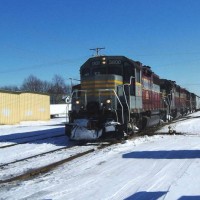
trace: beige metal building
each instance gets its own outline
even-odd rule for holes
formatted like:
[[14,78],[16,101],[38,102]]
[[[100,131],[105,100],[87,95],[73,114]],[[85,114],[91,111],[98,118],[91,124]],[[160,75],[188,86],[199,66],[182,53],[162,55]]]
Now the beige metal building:
[[14,92],[0,91],[0,124],[15,124],[20,122],[20,114],[19,116],[20,110],[19,105],[20,107],[19,98],[19,93]]
[[45,120],[49,120],[50,118],[50,99],[49,95],[39,93],[21,92],[14,92],[4,91],[0,90],[0,124],[15,124],[20,122],[21,121],[26,121]]

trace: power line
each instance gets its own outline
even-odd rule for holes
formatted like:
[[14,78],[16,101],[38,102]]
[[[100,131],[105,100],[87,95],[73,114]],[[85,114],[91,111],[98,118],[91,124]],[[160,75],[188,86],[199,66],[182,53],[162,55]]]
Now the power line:
[[46,63],[33,65],[26,67],[22,67],[13,69],[3,70],[0,71],[1,74],[8,73],[12,73],[21,71],[33,69],[35,70],[36,68],[40,69],[41,68],[52,66],[63,65],[69,64],[69,63],[78,61],[79,60],[85,59],[87,57],[80,57],[82,58],[68,59],[58,60],[58,61]]

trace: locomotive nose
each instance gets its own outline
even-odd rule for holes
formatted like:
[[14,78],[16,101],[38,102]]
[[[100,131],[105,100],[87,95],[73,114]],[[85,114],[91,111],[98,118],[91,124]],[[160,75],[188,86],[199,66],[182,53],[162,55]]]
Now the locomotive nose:
[[99,103],[94,101],[90,102],[89,101],[86,107],[88,113],[92,114],[99,113],[100,107],[99,108]]

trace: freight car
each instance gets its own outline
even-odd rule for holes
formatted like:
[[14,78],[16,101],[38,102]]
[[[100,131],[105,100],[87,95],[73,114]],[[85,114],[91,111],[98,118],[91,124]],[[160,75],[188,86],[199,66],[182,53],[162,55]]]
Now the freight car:
[[81,67],[80,70],[81,83],[73,87],[71,98],[72,109],[69,113],[69,122],[65,126],[65,131],[69,138],[75,140],[95,140],[99,138],[105,138],[109,137],[122,138],[126,134],[131,134],[141,129],[158,124],[161,119],[165,121],[188,113],[196,109],[198,100],[198,107],[199,105],[199,99],[196,95],[191,93],[177,85],[174,81],[164,79],[160,79],[158,75],[153,72],[149,66],[143,66],[140,62],[134,61],[124,56],[97,56],[88,59]]
[[199,111],[200,109],[200,97],[194,94],[194,106],[196,111]]

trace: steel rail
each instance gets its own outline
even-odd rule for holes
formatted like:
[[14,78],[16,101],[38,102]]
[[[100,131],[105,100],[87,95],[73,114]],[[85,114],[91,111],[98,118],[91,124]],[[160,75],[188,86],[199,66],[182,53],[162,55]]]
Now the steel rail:
[[108,146],[110,146],[114,144],[116,144],[116,141],[115,143],[105,144],[99,144],[101,145],[96,148],[93,148],[83,152],[75,154],[76,155],[71,156],[59,161],[52,163],[48,165],[31,170],[28,171],[20,175],[10,178],[4,180],[0,180],[0,184],[2,184],[11,183],[9,182],[24,180],[29,178],[34,177],[41,174],[46,173],[65,163],[69,162],[75,159],[83,156],[93,152],[98,149],[102,149]]

